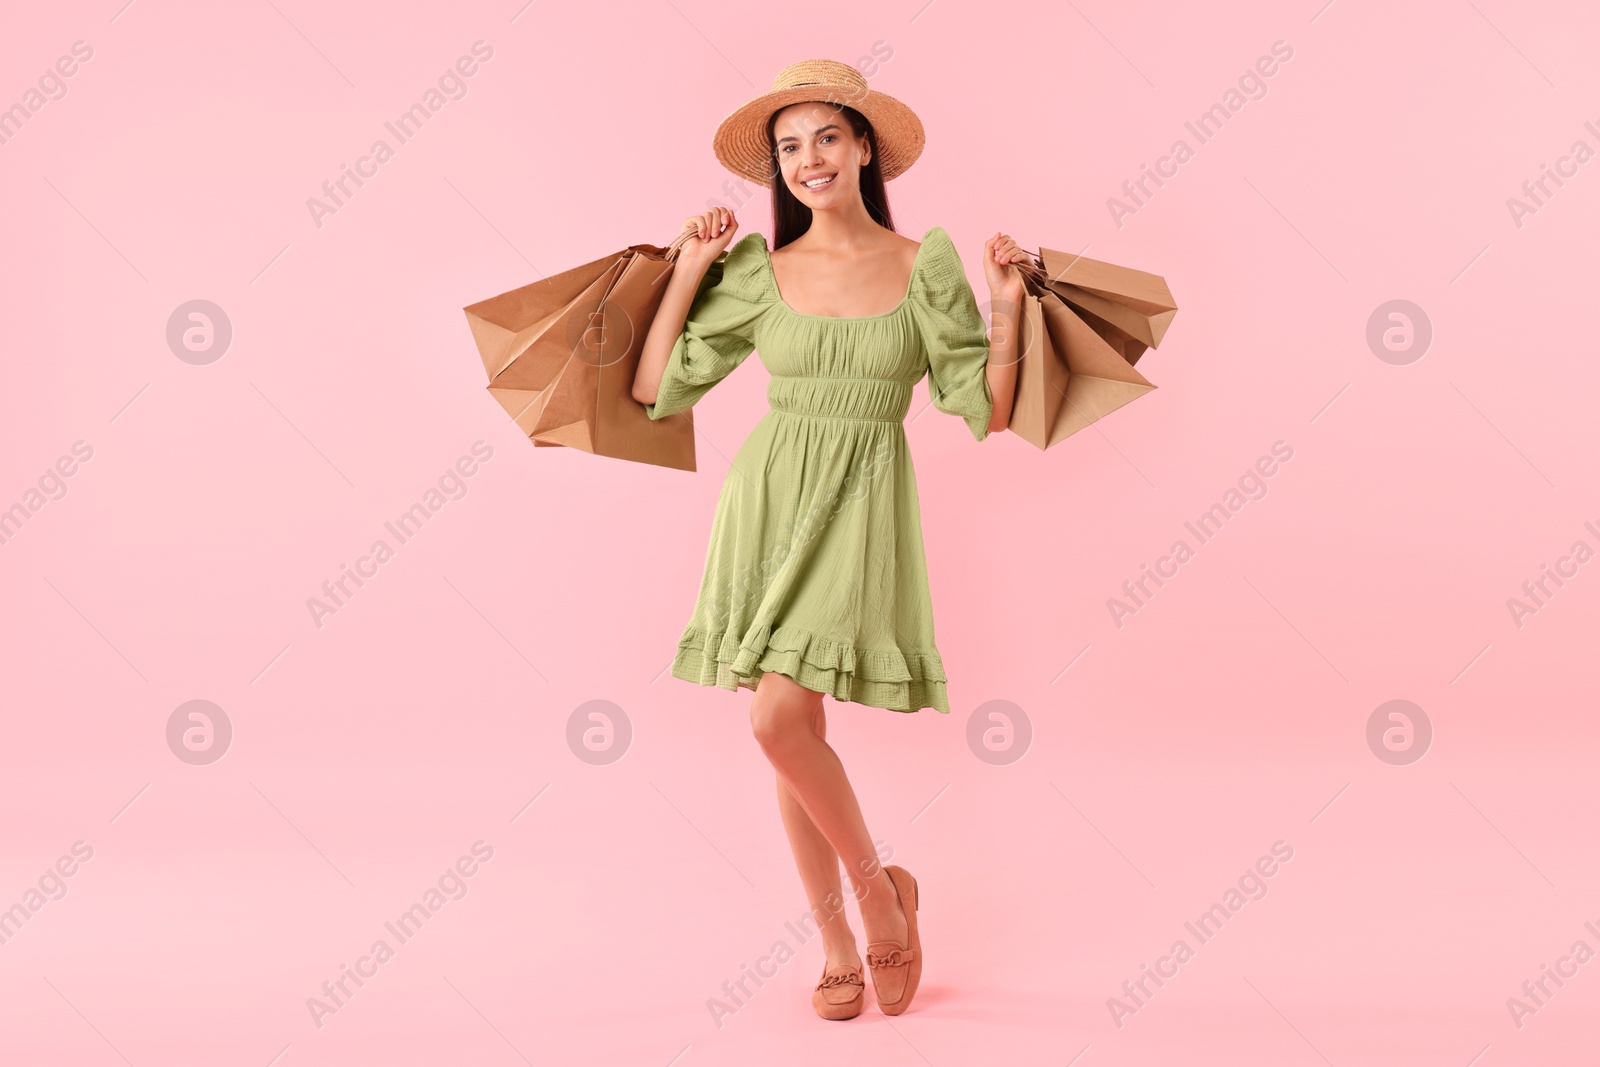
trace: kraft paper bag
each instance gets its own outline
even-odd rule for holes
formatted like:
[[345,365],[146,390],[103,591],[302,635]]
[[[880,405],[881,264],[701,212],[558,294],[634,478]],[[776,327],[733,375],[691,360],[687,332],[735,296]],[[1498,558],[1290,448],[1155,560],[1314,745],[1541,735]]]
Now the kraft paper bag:
[[1018,376],[1009,429],[1043,451],[1157,387],[1132,366],[1147,348],[1159,346],[1177,310],[1164,280],[1156,275],[1041,248],[1038,263],[1020,262],[1026,289],[1022,305]]
[[1039,258],[1044,276],[1042,282],[1074,308],[1109,345],[1123,354],[1132,365],[1147,348],[1158,347],[1178,309],[1164,279],[1154,274],[1041,247]]
[[688,227],[670,246],[637,245],[463,308],[489,379],[488,390],[536,446],[566,446],[607,457],[695,471],[693,414],[653,421],[631,394],[641,349],[682,243],[696,231]]

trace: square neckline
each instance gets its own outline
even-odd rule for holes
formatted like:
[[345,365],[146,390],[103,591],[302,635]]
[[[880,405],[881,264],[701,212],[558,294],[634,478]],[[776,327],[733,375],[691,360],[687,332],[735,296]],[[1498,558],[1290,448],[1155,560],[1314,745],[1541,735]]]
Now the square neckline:
[[883,313],[860,316],[838,316],[803,313],[792,308],[782,296],[772,265],[771,252],[763,235],[762,246],[769,279],[771,283],[776,302],[790,314],[801,318],[848,322],[867,321],[886,318],[898,313],[908,304],[914,290],[924,251],[928,243],[928,237],[938,226],[930,226],[924,233],[914,256],[913,265],[904,295],[894,308]]

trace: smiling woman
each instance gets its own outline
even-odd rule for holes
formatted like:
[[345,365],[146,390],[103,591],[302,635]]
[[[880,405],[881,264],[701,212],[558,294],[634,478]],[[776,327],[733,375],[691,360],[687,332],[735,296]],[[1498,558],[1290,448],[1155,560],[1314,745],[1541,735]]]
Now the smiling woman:
[[670,667],[673,676],[704,686],[752,690],[752,732],[777,773],[779,805],[809,902],[820,919],[825,961],[812,1006],[825,1019],[846,1019],[860,1013],[864,987],[862,960],[842,909],[826,906],[840,892],[839,862],[846,865],[868,934],[866,957],[880,1011],[898,1015],[910,1005],[921,976],[916,880],[903,867],[881,865],[838,755],[826,743],[822,698],[909,714],[927,708],[950,714],[943,660],[937,645],[914,470],[904,427],[917,383],[927,377],[933,407],[961,419],[977,442],[1008,426],[1016,378],[1016,314],[1024,291],[1015,242],[998,232],[983,245],[995,330],[993,345],[955,244],[942,226],[930,226],[919,243],[894,231],[884,184],[910,167],[923,149],[923,126],[908,106],[868,87],[860,73],[844,64],[814,59],[781,71],[772,90],[738,109],[721,124],[712,142],[717,156],[734,173],[773,189],[773,242],[753,232],[730,246],[739,222],[723,208],[694,217],[643,344],[632,393],[652,420],[684,413],[757,349],[770,376],[768,409],[735,456],[718,501],[699,592]]

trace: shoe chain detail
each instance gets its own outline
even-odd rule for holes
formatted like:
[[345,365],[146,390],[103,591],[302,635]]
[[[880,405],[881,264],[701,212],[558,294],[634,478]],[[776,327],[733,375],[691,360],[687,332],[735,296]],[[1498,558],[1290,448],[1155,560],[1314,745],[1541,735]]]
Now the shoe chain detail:
[[863,977],[859,971],[848,971],[826,975],[815,987],[819,989],[832,986],[850,984],[859,985],[864,985]]
[[914,957],[914,950],[907,948],[896,948],[885,954],[879,954],[869,951],[867,955],[867,961],[870,967],[897,966],[908,964]]

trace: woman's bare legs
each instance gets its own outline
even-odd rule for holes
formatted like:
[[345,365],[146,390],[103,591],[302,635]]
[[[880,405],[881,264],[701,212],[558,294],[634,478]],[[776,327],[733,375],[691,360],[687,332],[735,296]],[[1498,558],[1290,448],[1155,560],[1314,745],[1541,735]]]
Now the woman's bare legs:
[[[849,925],[842,896],[838,854],[818,829],[779,773],[776,778],[779,808],[811,910],[822,937],[825,956],[825,970],[840,965],[861,965],[854,934]],[[826,724],[820,694],[817,694],[813,731],[825,740]]]
[[[758,682],[751,709],[752,727],[755,737],[777,772],[783,817],[812,909],[823,903],[823,914],[827,914],[826,893],[839,887],[838,864],[842,859],[857,898],[869,943],[881,940],[905,941],[908,927],[895,888],[882,868],[841,761],[823,737],[822,694],[799,685],[788,677],[768,670]],[[829,964],[860,962],[842,910],[823,929]],[[823,855],[818,839],[829,849]]]

